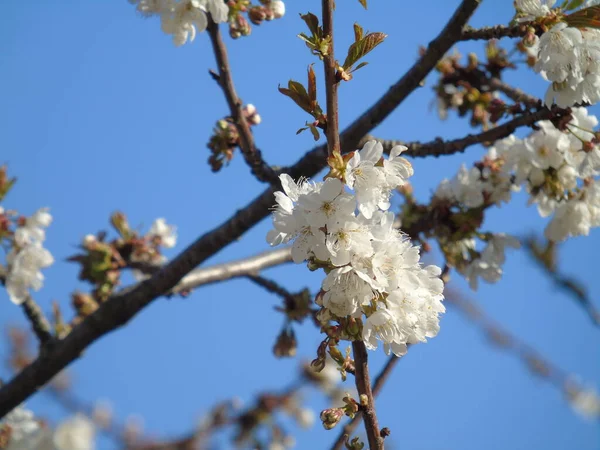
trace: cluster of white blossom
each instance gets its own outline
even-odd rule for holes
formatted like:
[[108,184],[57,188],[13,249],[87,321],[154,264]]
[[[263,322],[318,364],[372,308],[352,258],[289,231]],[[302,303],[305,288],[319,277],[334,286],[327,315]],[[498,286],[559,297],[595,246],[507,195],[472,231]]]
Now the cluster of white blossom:
[[153,223],[148,233],[148,237],[151,239],[158,239],[162,247],[167,248],[171,248],[175,247],[177,240],[177,230],[176,226],[167,224],[166,219],[162,218],[157,218]]
[[391,191],[404,183],[414,173],[410,163],[399,155],[407,148],[398,145],[392,149],[389,159],[382,159],[383,146],[375,141],[368,141],[362,150],[354,152],[343,169],[343,181],[333,177],[317,183],[302,180],[297,184],[287,175],[280,176],[283,192],[275,192],[276,205],[273,215],[274,229],[268,233],[267,240],[272,245],[293,241],[292,256],[296,264],[309,259],[310,264],[325,268],[327,274],[316,302],[324,308],[323,319],[361,318],[364,313],[363,339],[369,349],[376,349],[378,340],[383,341],[386,352],[390,351],[399,356],[407,351],[406,343],[424,342],[426,338],[435,336],[439,329],[439,314],[445,311],[442,301],[443,283],[440,277],[441,269],[435,266],[421,267],[419,260],[419,248],[414,245],[394,227],[394,214],[389,212]]
[[77,414],[62,422],[53,430],[35,417],[33,413],[22,406],[18,406],[0,421],[0,433],[7,438],[6,450],[95,450],[95,427],[91,420],[81,414]]
[[218,23],[227,22],[228,18],[229,8],[224,0],[128,0],[135,5],[138,11],[146,17],[157,15],[160,17],[162,31],[167,34],[172,35],[173,41],[176,46],[180,46],[195,39],[196,33],[203,32],[208,27],[208,21],[207,14],[210,13],[212,20]]
[[[599,121],[584,108],[573,108],[572,118],[564,131],[560,131],[549,121],[537,122],[537,129],[522,140],[513,135],[496,142],[482,162],[468,170],[464,164],[452,180],[442,180],[434,197],[462,205],[467,208],[477,208],[509,201],[513,192],[524,186],[530,196],[528,204],[536,204],[539,214],[543,217],[553,216],[545,230],[546,237],[553,241],[561,241],[571,236],[588,235],[591,228],[600,226],[600,183],[595,178],[600,172],[600,144],[594,130]],[[505,246],[516,247],[517,241],[504,235],[494,235],[481,255],[474,258],[475,240],[464,239],[459,250],[471,264],[462,270],[475,290],[478,276],[489,282],[496,282],[502,274],[500,265],[504,260],[503,250]]]
[[[7,270],[5,285],[10,298],[15,304],[22,304],[29,294],[29,289],[39,290],[42,286],[44,277],[40,270],[47,267],[54,263],[54,258],[48,250],[42,246],[45,239],[45,228],[49,226],[52,220],[47,208],[41,208],[30,217],[20,220],[14,234],[12,247],[6,258]],[[4,212],[0,206],[0,213]]]
[[592,388],[576,389],[569,389],[567,386],[567,399],[574,410],[584,418],[590,420],[600,420],[600,398],[596,390]]
[[[545,79],[551,82],[545,97],[545,102],[549,107],[554,102],[561,107],[567,107],[582,102],[593,104],[600,101],[600,30],[592,28],[581,28],[571,27],[565,22],[560,21],[539,37],[539,44],[535,43],[538,49],[538,59],[535,68]],[[555,0],[516,0],[515,5],[517,12],[518,21],[533,21],[553,13],[551,8],[556,4]]]

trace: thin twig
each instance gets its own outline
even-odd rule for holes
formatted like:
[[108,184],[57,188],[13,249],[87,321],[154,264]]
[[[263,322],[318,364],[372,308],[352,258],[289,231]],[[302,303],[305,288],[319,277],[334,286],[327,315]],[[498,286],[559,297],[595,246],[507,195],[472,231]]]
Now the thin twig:
[[[383,368],[376,378],[372,388],[373,396],[378,396],[382,389],[384,384],[387,380],[393,369],[400,360],[400,359],[393,354],[388,360]],[[353,432],[360,422],[361,416],[360,412],[344,426],[332,447],[332,450],[341,450],[348,437],[350,437]]]
[[33,330],[38,339],[41,346],[45,345],[52,341],[53,337],[52,332],[52,327],[39,306],[31,296],[27,295],[21,306],[30,323]]
[[336,79],[336,67],[334,53],[334,37],[333,18],[334,0],[322,0],[322,8],[323,32],[325,39],[329,39],[329,46],[326,54],[323,59],[325,76],[327,116],[327,123],[326,132],[328,147],[328,154],[332,155],[340,152],[339,122],[338,119],[338,88],[339,80]]
[[250,274],[245,276],[254,283],[263,288],[269,292],[279,296],[283,299],[292,303],[295,303],[295,295],[274,281],[259,275],[254,274]]
[[537,98],[526,93],[520,89],[514,87],[508,84],[497,78],[490,78],[489,81],[489,85],[491,89],[500,91],[515,102],[522,103],[529,107],[534,108],[534,107],[539,108],[543,107],[541,100]]
[[[370,450],[380,450],[384,448],[377,417],[375,409],[374,396],[372,391],[368,367],[368,356],[366,347],[363,341],[353,341],[352,345],[355,364],[355,381],[360,400],[362,415]],[[366,401],[362,400],[366,397]]]
[[233,81],[226,47],[221,37],[219,26],[208,14],[208,25],[207,29],[218,66],[219,73],[217,81],[224,93],[229,107],[232,118],[237,128],[239,136],[239,146],[244,159],[255,177],[260,181],[272,183],[277,180],[277,176],[273,169],[263,160],[260,150],[255,145],[254,138],[249,125],[242,112],[242,101],[238,98]]
[[[112,296],[48,352],[42,354],[30,365],[0,389],[0,418],[24,401],[69,364],[78,358],[84,350],[99,338],[125,324],[150,303],[173,288],[191,270],[240,237],[268,215],[273,202],[275,187],[271,186],[247,205],[221,224],[201,236],[179,255],[149,279],[132,288],[126,289]],[[459,38],[465,24],[480,4],[480,0],[463,0],[449,22],[435,40],[431,42],[423,55],[396,84],[346,129],[340,137],[343,152],[355,149],[361,138],[383,121],[409,94],[415,90],[443,56]],[[304,155],[296,164],[284,170],[294,178],[313,176],[323,168],[324,161],[320,154],[321,146]]]
[[505,37],[515,38],[524,36],[527,31],[529,24],[520,24],[515,26],[507,26],[501,25],[479,28],[478,29],[467,26],[463,31],[459,39],[460,41],[477,40],[484,40],[497,39]]
[[558,108],[554,108],[551,110],[545,109],[532,113],[527,113],[519,116],[503,124],[480,133],[476,134],[470,134],[462,138],[446,141],[441,138],[437,138],[432,141],[424,143],[416,142],[406,142],[398,140],[388,140],[377,138],[371,135],[365,136],[361,142],[362,143],[372,139],[376,139],[382,143],[385,152],[389,153],[392,148],[397,145],[404,145],[409,148],[403,155],[414,157],[427,157],[432,156],[437,157],[446,155],[450,155],[462,152],[467,148],[473,145],[480,144],[491,144],[496,141],[507,137],[520,127],[531,126],[538,121],[561,117],[567,112]]

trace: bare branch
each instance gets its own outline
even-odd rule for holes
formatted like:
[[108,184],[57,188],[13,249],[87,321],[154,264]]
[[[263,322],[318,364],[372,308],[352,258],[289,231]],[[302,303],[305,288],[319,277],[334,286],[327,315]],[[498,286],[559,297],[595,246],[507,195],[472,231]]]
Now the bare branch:
[[484,40],[497,39],[505,37],[515,38],[524,36],[525,35],[530,24],[525,23],[523,24],[519,24],[515,26],[507,26],[501,25],[479,28],[478,29],[467,26],[463,31],[459,39],[460,41],[477,40]]
[[[0,418],[12,410],[80,355],[92,342],[123,325],[154,300],[172,289],[191,270],[237,239],[268,215],[273,202],[274,187],[269,187],[245,207],[217,227],[201,236],[177,257],[148,280],[114,295],[89,316],[68,335],[0,389]],[[424,54],[399,81],[370,108],[350,125],[341,136],[342,151],[354,150],[361,138],[384,120],[420,83],[459,38],[465,24],[480,4],[480,0],[463,0],[458,8],[438,37],[431,42]],[[321,155],[326,150],[322,146],[314,149],[303,157],[293,166],[286,170],[292,177],[313,176],[323,167],[324,161]]]
[[269,292],[279,296],[285,300],[295,303],[294,295],[289,291],[274,281],[258,275],[252,274],[245,276],[254,283],[263,288]]
[[492,90],[499,90],[515,102],[522,103],[531,108],[543,108],[543,105],[540,99],[530,95],[521,90],[510,85],[497,78],[492,78],[488,80],[489,86]]
[[501,125],[477,134],[470,134],[462,138],[448,141],[438,138],[426,143],[414,142],[406,142],[398,140],[383,140],[370,135],[366,136],[361,142],[365,142],[371,139],[376,139],[382,143],[385,152],[389,153],[392,148],[397,145],[405,145],[409,149],[403,154],[414,157],[427,157],[432,156],[436,157],[458,153],[462,152],[470,146],[478,144],[491,144],[497,140],[505,138],[514,132],[519,128],[525,126],[531,126],[537,122],[543,120],[547,120],[560,117],[566,113],[558,108],[550,109],[542,109],[536,112],[523,114]]
[[277,176],[274,171],[262,158],[261,152],[255,145],[253,135],[242,111],[242,101],[238,98],[233,81],[226,47],[221,37],[219,26],[208,14],[208,26],[207,28],[217,62],[219,71],[217,82],[224,92],[230,111],[233,120],[238,130],[239,136],[239,147],[247,164],[251,169],[256,178],[261,181],[272,183],[277,181]]
[[[376,378],[372,388],[373,396],[377,396],[381,391],[385,382],[386,382],[393,369],[400,360],[400,359],[393,354],[388,360],[383,368]],[[343,449],[344,444],[348,436],[349,438],[360,422],[361,416],[360,412],[344,426],[340,434],[333,445],[331,450],[339,450]]]
[[363,420],[369,444],[370,450],[380,450],[384,448],[377,417],[375,409],[374,396],[372,391],[368,367],[368,356],[366,347],[363,341],[353,341],[352,345],[355,364],[355,380],[357,389],[360,397],[360,401]]
[[52,341],[53,338],[51,326],[40,307],[30,295],[27,296],[21,306],[30,323],[33,330],[38,339],[41,346],[47,344]]

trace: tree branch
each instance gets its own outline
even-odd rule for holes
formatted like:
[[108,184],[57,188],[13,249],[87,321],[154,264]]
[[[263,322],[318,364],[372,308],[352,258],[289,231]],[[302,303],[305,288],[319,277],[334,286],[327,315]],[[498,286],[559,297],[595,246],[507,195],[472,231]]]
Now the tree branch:
[[[0,389],[0,418],[16,407],[70,363],[77,359],[83,350],[99,338],[125,324],[154,300],[170,290],[195,267],[237,239],[268,215],[273,202],[275,187],[271,186],[246,206],[220,225],[200,237],[178,256],[149,279],[133,287],[115,294],[61,340],[49,351],[40,356],[33,363]],[[430,44],[424,54],[397,83],[370,108],[351,124],[340,137],[342,152],[355,149],[361,138],[384,120],[421,82],[460,37],[463,27],[480,4],[480,0],[463,0],[443,30]],[[320,156],[325,147],[320,146],[310,152],[285,171],[294,178],[314,176],[323,166],[325,160]]]
[[338,111],[338,85],[339,81],[336,78],[336,67],[334,53],[334,37],[333,26],[334,0],[322,0],[322,9],[323,31],[325,39],[330,38],[329,47],[323,60],[325,76],[327,117],[326,132],[328,147],[328,154],[332,155],[340,152],[339,122]]
[[524,36],[529,25],[531,24],[523,23],[513,26],[508,26],[500,25],[480,28],[478,29],[467,26],[463,31],[458,41],[479,40],[484,40],[497,39],[505,37],[515,38]]
[[46,344],[52,341],[53,338],[51,326],[40,307],[29,294],[25,299],[21,306],[30,323],[33,330],[38,339],[40,344],[42,347]]
[[260,181],[272,183],[277,180],[277,176],[274,171],[263,159],[260,151],[255,145],[253,135],[242,111],[242,101],[238,98],[233,81],[226,47],[221,37],[219,25],[213,21],[209,14],[208,17],[208,31],[219,70],[219,75],[217,81],[224,93],[229,107],[232,118],[237,128],[239,136],[239,147],[246,163],[250,167],[253,174]]
[[[372,391],[368,367],[368,356],[366,347],[363,341],[353,341],[352,343],[355,365],[355,380],[360,399],[362,414],[370,450],[382,450],[384,447],[376,414],[374,400],[374,396]],[[366,402],[362,401],[366,396]]]
[[[393,369],[400,360],[400,359],[393,354],[388,360],[383,368],[376,378],[372,388],[373,396],[377,396],[382,389],[384,384],[387,380]],[[332,447],[332,450],[339,450],[343,449],[344,444],[351,435],[360,422],[361,416],[361,412],[360,412],[345,425]]]
[[478,144],[491,144],[497,140],[505,138],[514,132],[519,128],[525,126],[531,126],[539,121],[560,117],[566,112],[555,107],[551,110],[545,109],[532,113],[527,113],[517,117],[501,125],[477,134],[470,134],[462,138],[446,141],[438,137],[432,141],[424,143],[416,142],[405,142],[398,140],[383,140],[370,135],[365,136],[361,141],[362,142],[372,139],[376,139],[382,143],[385,152],[389,153],[392,148],[397,145],[404,145],[409,148],[403,155],[414,157],[422,157],[450,155],[462,152],[470,146]]

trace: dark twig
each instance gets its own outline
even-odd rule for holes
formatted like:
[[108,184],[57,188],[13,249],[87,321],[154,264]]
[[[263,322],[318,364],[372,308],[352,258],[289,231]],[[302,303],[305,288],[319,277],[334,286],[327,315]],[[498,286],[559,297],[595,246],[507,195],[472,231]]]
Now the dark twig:
[[526,93],[520,89],[514,87],[508,84],[497,78],[492,78],[488,80],[489,82],[489,87],[494,90],[498,90],[505,94],[509,98],[518,103],[522,103],[528,107],[533,108],[543,108],[541,100],[537,98]]
[[[273,202],[274,187],[269,187],[246,206],[215,228],[201,236],[178,256],[149,279],[132,288],[126,289],[114,295],[49,351],[42,355],[7,384],[0,388],[0,418],[12,410],[64,368],[79,357],[81,352],[102,336],[122,326],[149,304],[172,288],[195,267],[236,240],[268,215]],[[480,4],[480,0],[463,0],[443,30],[431,43],[423,55],[396,84],[342,133],[341,138],[342,151],[350,151],[355,149],[361,138],[383,121],[421,82],[458,39],[465,24]],[[322,146],[309,152],[285,171],[295,178],[313,176],[323,168],[324,160],[321,155]]]
[[363,341],[353,341],[352,345],[355,364],[355,381],[360,400],[362,415],[370,450],[379,450],[383,449],[383,439],[380,434],[380,430],[376,413],[374,400],[374,396],[372,391],[368,367],[368,356],[366,347]]
[[528,24],[520,24],[515,26],[507,26],[501,25],[479,28],[465,27],[459,39],[460,41],[477,40],[484,40],[497,39],[505,37],[515,38],[524,36],[527,31]]
[[462,138],[448,141],[438,138],[426,143],[414,142],[407,142],[396,140],[383,140],[370,135],[366,136],[361,142],[365,142],[371,139],[376,139],[382,143],[385,152],[389,153],[392,148],[397,145],[405,145],[409,149],[403,154],[412,157],[421,157],[450,155],[462,152],[470,146],[478,144],[491,144],[497,140],[507,137],[520,127],[527,126],[531,126],[538,121],[561,117],[567,112],[558,108],[554,108],[551,110],[545,109],[532,113],[526,113],[498,126],[477,134],[470,134]]
[[247,165],[251,168],[252,172],[258,180],[265,182],[273,183],[277,180],[277,176],[273,170],[263,159],[260,151],[255,145],[253,136],[249,125],[242,112],[242,101],[238,98],[233,81],[226,47],[221,37],[219,25],[212,20],[209,14],[208,19],[209,22],[207,27],[218,66],[219,73],[217,78],[214,73],[212,75],[224,92],[230,111],[233,120],[238,130],[239,138],[239,146]]
[[[377,396],[381,391],[385,382],[386,382],[393,369],[400,360],[400,359],[393,354],[388,360],[383,368],[376,378],[372,388],[373,396]],[[351,435],[360,422],[361,416],[360,412],[345,425],[332,447],[332,450],[339,450],[343,449],[344,444]]]
[[291,304],[295,303],[295,295],[274,281],[266,278],[262,276],[254,274],[250,274],[245,276],[254,283],[263,288],[269,292],[274,294],[291,303]]
[[324,37],[330,39],[330,44],[326,54],[323,59],[325,76],[327,117],[327,123],[326,132],[328,147],[328,154],[332,155],[340,152],[340,145],[338,113],[338,85],[339,81],[336,78],[336,67],[334,53],[333,12],[334,6],[334,0],[322,0],[322,11],[323,29]]

